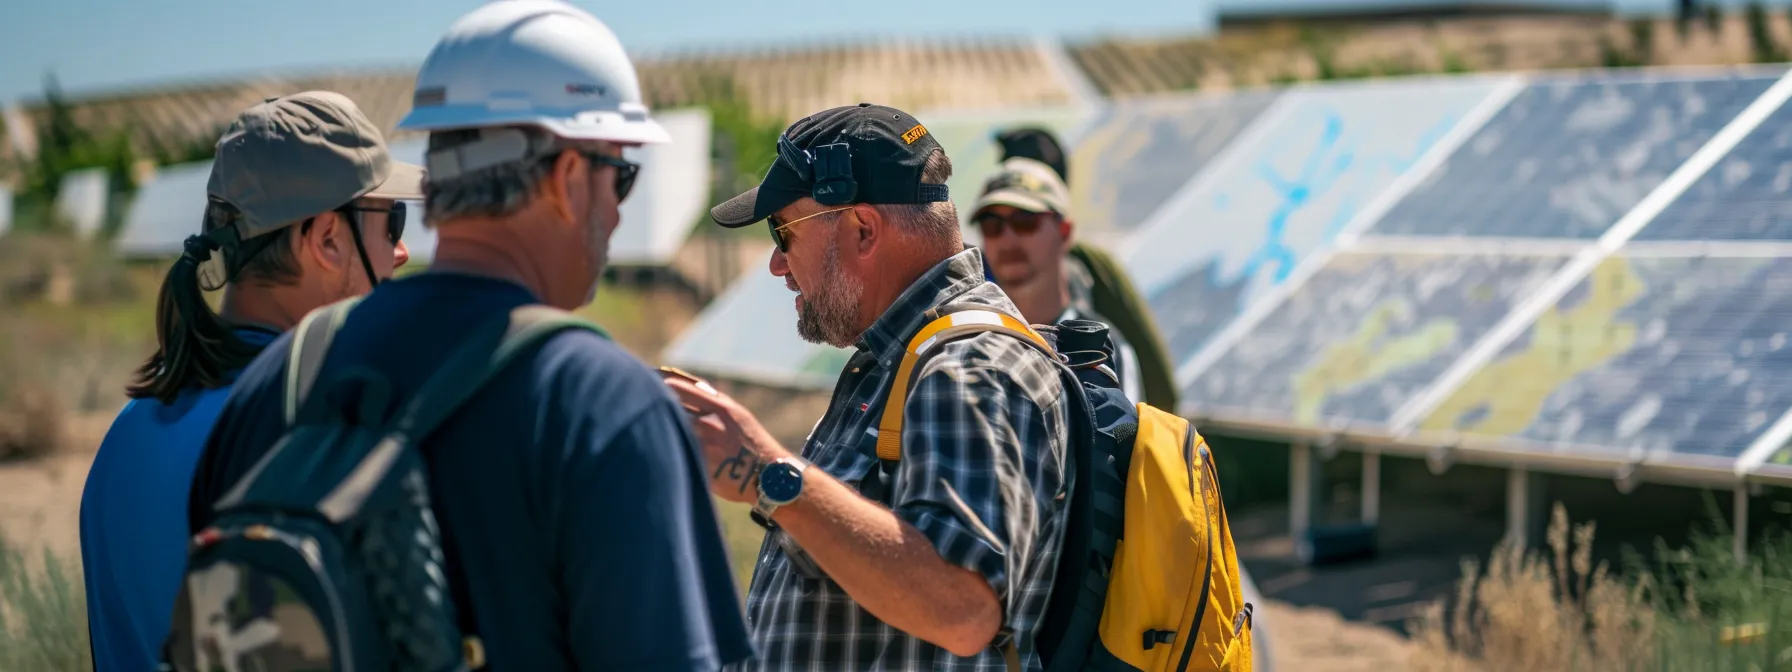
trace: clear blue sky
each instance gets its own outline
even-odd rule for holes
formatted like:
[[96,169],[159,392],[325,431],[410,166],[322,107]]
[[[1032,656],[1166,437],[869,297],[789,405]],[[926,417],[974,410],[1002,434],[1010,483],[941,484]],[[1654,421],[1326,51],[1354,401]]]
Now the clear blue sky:
[[[416,65],[451,21],[482,2],[473,0],[21,0],[0,9],[0,102],[40,94],[44,73],[53,69],[67,91],[80,93],[278,69],[366,65]],[[712,45],[726,46],[861,35],[1052,34],[1074,38],[1106,34],[1185,33],[1202,22],[1204,0],[909,0],[905,2],[784,0],[581,0],[577,3],[606,21],[631,51]],[[1668,7],[1673,0],[1614,0],[1623,9],[1633,11]],[[1291,0],[1219,0],[1223,2],[1285,2]],[[1353,0],[1302,0],[1322,5]]]

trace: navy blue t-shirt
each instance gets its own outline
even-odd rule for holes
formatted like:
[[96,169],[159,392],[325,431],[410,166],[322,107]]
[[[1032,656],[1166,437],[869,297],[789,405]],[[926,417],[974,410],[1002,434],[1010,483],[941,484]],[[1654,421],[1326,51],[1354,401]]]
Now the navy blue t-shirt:
[[[443,533],[466,578],[477,626],[493,670],[711,670],[751,656],[744,619],[697,443],[677,401],[656,373],[611,341],[581,329],[553,335],[534,352],[520,355],[421,444]],[[354,309],[337,335],[318,380],[347,365],[369,365],[389,376],[397,394],[411,395],[477,323],[537,300],[521,285],[468,275],[424,273],[384,283]],[[283,393],[288,335],[275,342],[238,380],[201,457],[189,501],[189,524],[194,531],[205,527],[212,503],[266,452],[284,432]]]

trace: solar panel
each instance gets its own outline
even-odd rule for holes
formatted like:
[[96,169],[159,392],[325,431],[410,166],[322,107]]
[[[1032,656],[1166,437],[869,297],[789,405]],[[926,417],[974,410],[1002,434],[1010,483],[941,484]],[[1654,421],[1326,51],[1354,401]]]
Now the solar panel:
[[1709,455],[1733,460],[1792,405],[1792,381],[1776,373],[1792,370],[1792,348],[1786,348],[1792,317],[1792,259],[1754,255],[1687,257],[1660,246],[1635,246],[1604,261],[1492,361],[1471,376],[1422,421],[1417,429],[1519,438],[1533,443],[1601,447],[1634,455],[1686,460]]
[[1711,75],[1698,79],[1668,75],[1604,75],[1549,78],[1530,84],[1416,188],[1372,227],[1371,233],[1409,235],[1595,238],[1619,219],[1774,82],[1784,69],[1760,69]]
[[206,200],[206,190],[212,162],[203,161],[158,168],[154,178],[139,187],[127,210],[123,224],[113,243],[118,253],[128,257],[150,257],[179,255],[186,237],[200,233]]
[[[918,118],[941,145],[952,162],[952,175],[947,182],[950,197],[955,204],[962,223],[968,223],[971,214],[970,207],[978,197],[983,183],[999,168],[1000,148],[994,136],[1002,130],[1023,125],[1042,127],[1052,131],[1064,144],[1074,144],[1077,130],[1090,115],[1091,111],[1078,108],[1040,108],[996,111],[922,113]],[[968,243],[979,244],[980,239],[973,230],[966,233]]]
[[1101,110],[1071,153],[1073,216],[1080,232],[1129,232],[1139,227],[1252,122],[1280,95],[1279,89],[1235,94],[1136,98],[1117,101]]
[[1722,160],[1639,232],[1634,240],[1792,240],[1792,107],[1782,106],[1746,137]]
[[1565,254],[1506,255],[1465,252],[1388,253],[1353,251],[1336,254],[1182,392],[1185,403],[1198,414],[1245,416],[1309,426],[1336,422],[1385,425],[1401,404],[1420,391],[1566,260]]
[[67,219],[77,234],[83,237],[91,237],[98,233],[106,217],[109,192],[109,177],[105,168],[89,168],[68,172],[62,179],[54,205],[58,214]]
[[610,264],[658,266],[669,264],[700,219],[706,216],[711,184],[711,119],[706,109],[698,108],[655,112],[654,117],[670,134],[673,142],[625,149],[625,157],[643,164],[637,183],[630,195],[621,205],[621,224],[610,239]]
[[1441,78],[1291,89],[1266,110],[1258,120],[1128,241],[1123,257],[1154,312],[1174,363],[1188,360],[1209,337],[1263,291],[1286,280],[1300,260],[1332,240],[1366,202],[1375,197],[1499,85],[1494,78]]

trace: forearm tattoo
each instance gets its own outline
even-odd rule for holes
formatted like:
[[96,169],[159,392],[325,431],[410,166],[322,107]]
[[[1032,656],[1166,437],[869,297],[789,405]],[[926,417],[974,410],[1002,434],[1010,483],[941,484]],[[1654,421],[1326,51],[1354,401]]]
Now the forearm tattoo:
[[739,449],[737,454],[720,462],[711,480],[721,480],[725,471],[728,479],[733,480],[739,479],[739,492],[744,493],[755,474],[762,466],[758,456],[743,445]]

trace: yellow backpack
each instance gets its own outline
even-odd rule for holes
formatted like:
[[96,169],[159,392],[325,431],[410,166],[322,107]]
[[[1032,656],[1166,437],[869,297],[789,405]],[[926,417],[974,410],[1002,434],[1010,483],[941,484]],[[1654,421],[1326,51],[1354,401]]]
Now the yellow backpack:
[[[1077,320],[1039,328],[981,306],[946,307],[929,313],[930,322],[909,341],[880,420],[876,450],[888,474],[900,458],[903,411],[916,372],[941,343],[983,332],[1009,333],[1058,361],[1072,400],[1070,457],[1074,466],[1063,550],[1044,621],[1036,633],[1015,633],[1038,648],[1047,672],[1075,670],[1177,672],[1189,670],[1250,670],[1252,605],[1244,601],[1237,560],[1209,446],[1189,421],[1144,403],[1132,404],[1105,363],[1110,356],[1106,324]],[[1010,669],[1019,668],[1012,641],[1005,651]]]

